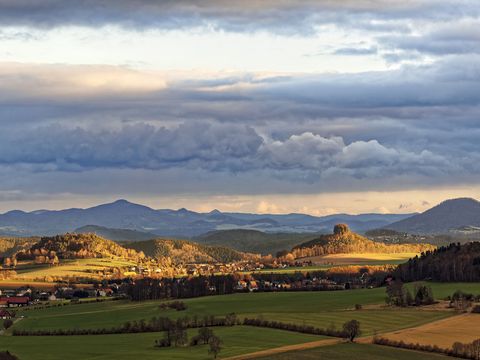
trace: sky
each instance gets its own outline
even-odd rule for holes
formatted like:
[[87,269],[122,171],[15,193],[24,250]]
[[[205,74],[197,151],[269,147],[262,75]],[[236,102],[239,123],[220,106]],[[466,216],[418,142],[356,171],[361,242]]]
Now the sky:
[[159,208],[277,213],[301,212],[316,215],[371,212],[400,213],[423,211],[445,199],[456,197],[480,197],[480,6],[477,0],[402,0],[237,1],[151,0],[0,0],[0,211],[85,207],[122,198]]

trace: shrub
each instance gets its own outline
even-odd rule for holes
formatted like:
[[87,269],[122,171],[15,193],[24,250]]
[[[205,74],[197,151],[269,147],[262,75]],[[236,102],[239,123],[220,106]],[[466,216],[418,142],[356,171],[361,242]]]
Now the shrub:
[[163,303],[159,306],[161,310],[162,309],[168,309],[166,308],[174,309],[178,311],[182,311],[187,309],[187,308],[186,304],[182,301],[174,301],[172,302],[167,303]]
[[3,322],[3,327],[6,329],[10,328],[13,324],[13,321],[10,319],[5,319]]
[[345,323],[344,322],[343,329],[344,337],[348,339],[352,342],[353,342],[355,338],[359,336],[361,334],[360,323],[359,321],[355,320],[351,320]]
[[209,351],[208,349],[209,354],[212,354],[215,360],[217,358],[218,354],[222,348],[221,347],[222,341],[216,336],[212,336],[209,340]]
[[476,305],[472,308],[471,312],[474,313],[480,313],[480,305]]
[[18,360],[20,359],[16,356],[12,354],[8,351],[4,351],[0,352],[0,360]]

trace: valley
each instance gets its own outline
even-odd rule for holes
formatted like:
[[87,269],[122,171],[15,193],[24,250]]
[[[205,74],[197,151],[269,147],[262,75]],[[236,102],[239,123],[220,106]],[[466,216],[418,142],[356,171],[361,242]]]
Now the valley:
[[[188,348],[157,349],[153,346],[154,340],[162,336],[161,333],[150,332],[138,334],[92,335],[70,336],[58,338],[54,336],[11,336],[12,330],[58,330],[71,328],[82,329],[94,329],[109,328],[121,325],[129,321],[147,320],[152,317],[167,316],[173,319],[186,316],[190,317],[221,316],[234,312],[239,319],[260,316],[268,320],[317,326],[324,328],[331,326],[341,327],[344,322],[354,318],[362,324],[362,336],[389,333],[403,329],[418,327],[418,332],[430,322],[437,323],[441,318],[453,321],[459,317],[455,312],[446,308],[439,310],[409,309],[394,309],[384,306],[385,288],[378,288],[337,292],[257,293],[215,296],[183,300],[187,307],[186,311],[160,310],[158,301],[134,302],[120,300],[88,303],[77,305],[55,306],[45,309],[19,309],[18,314],[26,317],[14,325],[2,339],[2,346],[14,352],[23,358],[40,359],[46,355],[36,352],[43,345],[50,344],[58,350],[58,355],[50,353],[48,359],[62,359],[61,351],[72,351],[72,359],[79,359],[86,356],[96,356],[107,359],[128,358],[130,353],[141,354],[148,359],[163,356],[176,359],[186,359],[209,358],[204,347]],[[261,350],[328,339],[324,337],[280,330],[239,325],[231,327],[213,327],[214,332],[220,336],[224,342],[225,350],[221,354],[222,358],[243,354],[254,353]],[[480,294],[480,284],[431,284],[434,293],[440,297],[450,293],[454,289],[462,289]],[[354,310],[357,303],[364,305],[365,309]],[[322,347],[312,352],[334,351]],[[342,349],[346,346],[365,346],[343,344],[339,345]],[[369,304],[379,306],[374,309],[368,309]],[[195,332],[192,328],[189,333],[192,337]],[[108,344],[107,348],[100,346]]]
[[[23,359],[62,359],[67,351],[71,358],[127,359],[134,355],[149,359],[161,357],[175,359],[211,359],[209,344],[193,344],[201,329],[208,328],[221,343],[217,356],[223,359],[285,359],[294,354],[297,360],[321,356],[338,359],[360,350],[359,358],[380,359],[387,345],[392,359],[420,357],[409,341],[448,349],[456,342],[471,342],[480,337],[470,323],[477,323],[478,314],[472,312],[480,303],[480,281],[476,277],[476,259],[480,254],[477,242],[437,247],[413,236],[414,241],[380,241],[377,237],[398,235],[390,230],[374,230],[371,238],[357,233],[344,223],[334,225],[332,233],[267,234],[256,231],[232,230],[209,233],[202,238],[182,239],[155,237],[133,230],[116,232],[102,227],[102,234],[112,234],[119,237],[114,241],[86,231],[98,228],[86,227],[84,232],[29,238],[9,238],[2,241],[3,264],[0,283],[6,318],[15,319],[0,336],[1,349],[8,350]],[[345,341],[345,325],[355,320],[360,326],[355,344]],[[176,344],[161,345],[171,334],[182,334]],[[422,359],[442,358],[442,354],[422,354]],[[400,348],[400,339],[413,349]],[[47,345],[56,351],[38,352]],[[247,249],[263,249],[256,254]]]
[[474,0],[48,0],[0,0],[0,360],[480,360],[480,0]]

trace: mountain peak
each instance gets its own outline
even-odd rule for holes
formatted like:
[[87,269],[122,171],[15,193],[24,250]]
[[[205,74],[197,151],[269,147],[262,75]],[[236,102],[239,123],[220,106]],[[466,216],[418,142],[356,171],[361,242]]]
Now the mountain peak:
[[[106,206],[123,207],[133,207],[131,206],[138,207],[145,207],[144,205],[136,204],[124,199],[120,199],[113,202],[104,204],[102,205]],[[101,204],[100,206],[102,206]]]
[[432,208],[422,213],[389,225],[386,228],[402,232],[418,234],[424,234],[431,233],[444,234],[456,229],[467,226],[480,226],[480,202],[472,198],[457,198],[444,201]]
[[96,210],[96,211],[109,209],[112,210],[117,210],[134,211],[138,210],[147,211],[155,211],[150,208],[146,206],[130,202],[124,199],[120,199],[113,202],[100,205],[87,209],[85,210]]
[[472,205],[476,206],[480,204],[480,202],[473,198],[465,197],[461,197],[463,198],[459,198],[449,199],[444,201],[439,204],[438,206],[452,205],[452,204],[459,205]]
[[119,199],[115,201],[111,204],[122,205],[130,205],[134,204],[124,199]]

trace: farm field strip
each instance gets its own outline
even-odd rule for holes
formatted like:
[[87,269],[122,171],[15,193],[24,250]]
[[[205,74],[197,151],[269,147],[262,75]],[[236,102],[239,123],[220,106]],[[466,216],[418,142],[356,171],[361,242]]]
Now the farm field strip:
[[342,343],[343,344],[324,346],[306,350],[276,354],[258,358],[258,360],[315,360],[319,359],[338,360],[352,359],[359,360],[445,360],[452,359],[452,357],[434,354],[394,348],[379,346],[370,344]]
[[317,265],[333,265],[337,266],[342,265],[380,265],[397,264],[405,262],[419,254],[417,253],[413,253],[360,253],[338,254],[332,254],[320,256],[308,257],[302,260],[311,261]]
[[451,317],[443,320],[425,324],[417,327],[402,330],[387,334],[383,337],[398,341],[402,340],[407,343],[419,343],[425,345],[436,345],[443,348],[449,348],[457,341],[464,343],[469,343],[480,338],[480,314],[467,313]]
[[341,311],[310,313],[297,313],[290,315],[267,313],[263,314],[263,318],[267,320],[273,320],[291,323],[310,325],[322,328],[326,328],[333,325],[340,330],[344,322],[354,319],[360,321],[362,329],[362,335],[367,336],[376,333],[383,333],[399,329],[410,328],[455,315],[453,312],[441,311],[424,311],[417,309],[382,309],[379,310]]
[[339,343],[343,340],[339,339],[325,339],[323,340],[319,340],[312,342],[308,342],[299,344],[282,346],[280,347],[263,350],[251,353],[244,354],[238,355],[231,357],[226,358],[225,360],[242,360],[257,359],[261,357],[269,355],[302,350],[316,348],[323,346],[326,346]]

